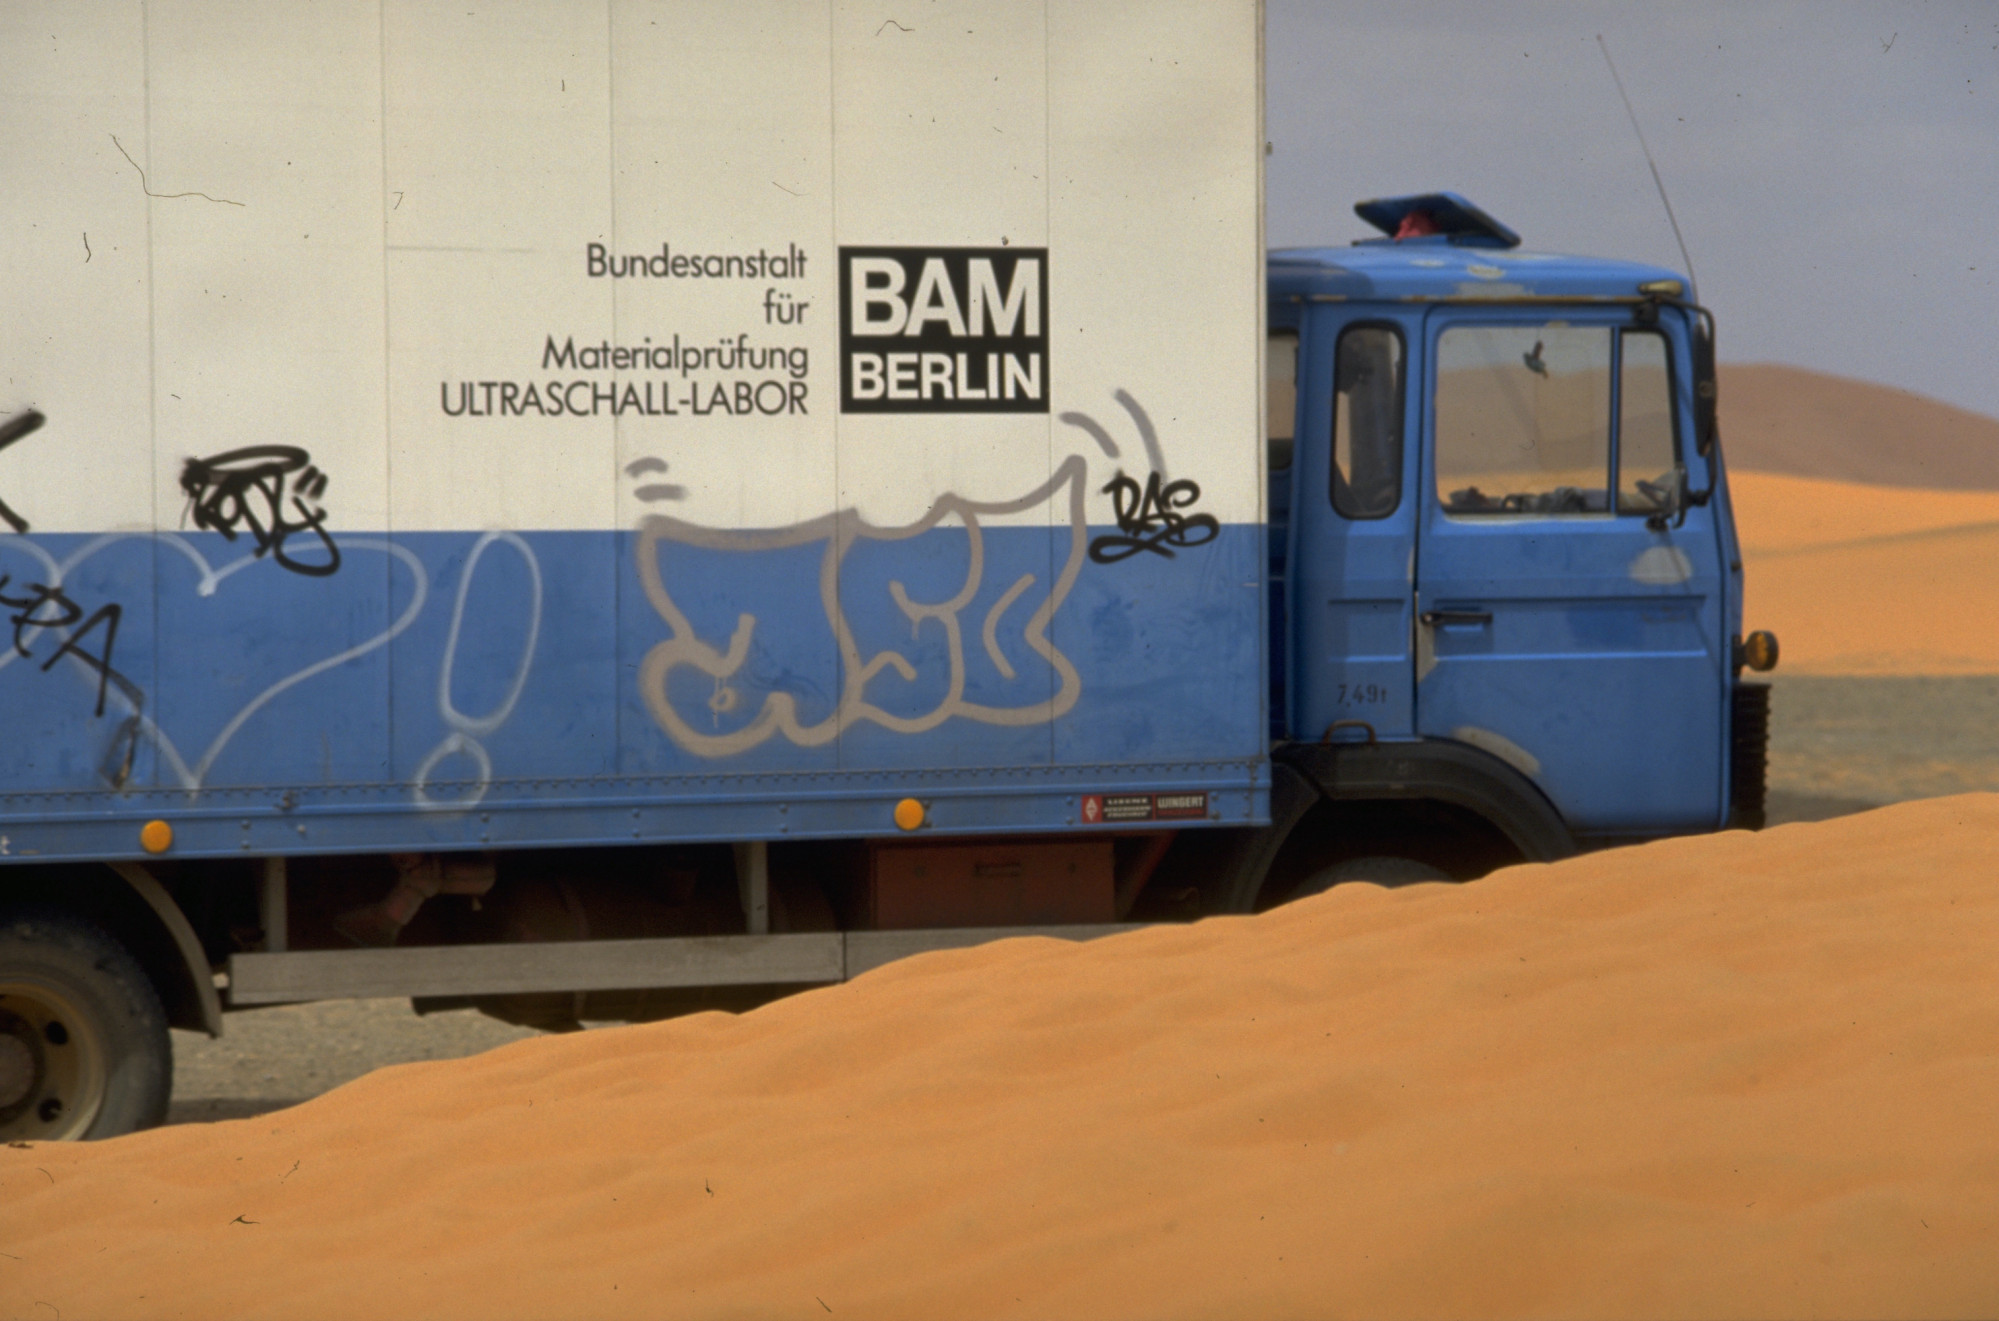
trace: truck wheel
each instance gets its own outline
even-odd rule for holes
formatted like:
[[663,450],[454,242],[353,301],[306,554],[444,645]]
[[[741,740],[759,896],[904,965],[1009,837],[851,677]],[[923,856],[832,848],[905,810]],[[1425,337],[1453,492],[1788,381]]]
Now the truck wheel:
[[1341,883],[1360,881],[1390,887],[1426,882],[1455,881],[1454,877],[1434,865],[1414,858],[1378,855],[1349,859],[1322,868],[1308,875],[1289,896],[1292,900],[1322,893]]
[[172,1080],[171,1042],[165,1015],[154,989],[130,953],[98,927],[70,915],[46,909],[27,909],[0,916],[0,1140],[59,1140],[109,1137],[156,1125],[165,1118]]

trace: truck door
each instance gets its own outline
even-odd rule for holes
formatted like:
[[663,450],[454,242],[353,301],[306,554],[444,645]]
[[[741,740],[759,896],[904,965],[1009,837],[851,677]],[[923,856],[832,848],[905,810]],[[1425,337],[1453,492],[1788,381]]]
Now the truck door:
[[1414,737],[1412,633],[1414,594],[1416,460],[1408,421],[1419,416],[1409,369],[1411,338],[1421,332],[1420,318],[1369,315],[1348,306],[1311,306],[1299,347],[1299,422],[1292,479],[1290,734],[1298,740],[1338,739]]
[[1477,745],[1515,766],[1540,786],[1576,830],[1639,833],[1719,824],[1722,817],[1725,662],[1722,566],[1712,506],[1675,511],[1682,487],[1675,465],[1702,468],[1689,443],[1691,369],[1682,338],[1634,323],[1627,309],[1572,312],[1446,307],[1426,317],[1425,470],[1420,496],[1416,713],[1420,734]]

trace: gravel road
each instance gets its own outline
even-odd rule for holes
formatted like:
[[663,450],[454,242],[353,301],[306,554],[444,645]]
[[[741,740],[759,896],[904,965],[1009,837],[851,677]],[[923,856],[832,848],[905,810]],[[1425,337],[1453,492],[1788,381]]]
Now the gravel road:
[[[1778,677],[1773,698],[1770,824],[1825,819],[1896,801],[1976,790],[1999,790],[1999,675],[1964,678],[1830,678]],[[404,1000],[370,1000],[260,1009],[230,1015],[223,1039],[177,1031],[173,1123],[249,1117],[308,1099],[385,1065],[465,1056],[534,1034],[466,1010],[418,1017]]]
[[418,1017],[407,1000],[358,1000],[256,1009],[229,1014],[220,1040],[195,1032],[174,1030],[175,1080],[168,1124],[250,1117],[309,1099],[386,1065],[467,1056],[537,1033],[464,1010]]
[[1999,676],[1912,678],[1849,678],[1789,676],[1775,682],[1772,712],[1770,822],[1819,820],[1894,802],[1966,792],[1999,790]]

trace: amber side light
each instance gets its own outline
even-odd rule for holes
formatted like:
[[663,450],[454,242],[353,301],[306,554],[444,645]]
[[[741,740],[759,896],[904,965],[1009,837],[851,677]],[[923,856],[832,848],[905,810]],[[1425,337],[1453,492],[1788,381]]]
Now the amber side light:
[[1743,663],[1750,669],[1757,672],[1767,672],[1775,668],[1779,659],[1780,650],[1777,637],[1769,631],[1759,630],[1748,635],[1742,645]]

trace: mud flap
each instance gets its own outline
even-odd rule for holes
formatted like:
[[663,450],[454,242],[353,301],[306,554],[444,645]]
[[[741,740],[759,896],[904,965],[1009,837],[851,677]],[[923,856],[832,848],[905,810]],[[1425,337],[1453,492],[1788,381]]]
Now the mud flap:
[[1767,683],[1739,682],[1733,688],[1730,754],[1730,797],[1729,828],[1759,830],[1766,824],[1766,807],[1771,686]]
[[1320,800],[1320,792],[1304,775],[1282,762],[1272,762],[1271,823],[1268,827],[1230,831],[1201,887],[1202,911],[1208,915],[1252,913],[1268,872],[1294,827]]

